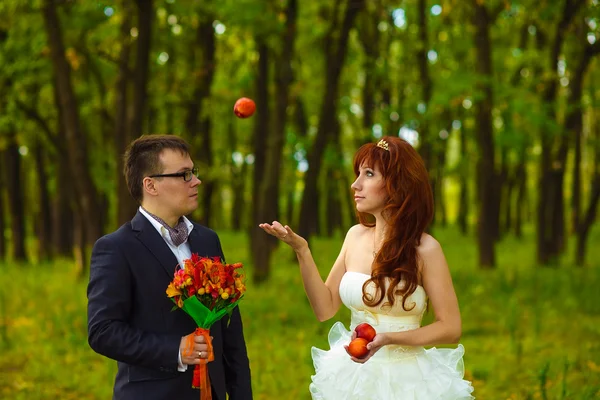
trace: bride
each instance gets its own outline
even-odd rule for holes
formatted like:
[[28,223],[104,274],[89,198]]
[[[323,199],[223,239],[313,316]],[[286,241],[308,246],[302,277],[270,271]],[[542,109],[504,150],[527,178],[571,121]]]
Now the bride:
[[[354,169],[357,178],[352,185],[359,223],[348,230],[340,253],[324,283],[321,278],[306,240],[278,222],[259,224],[263,230],[289,245],[296,253],[306,293],[315,314],[321,322],[332,318],[343,304],[351,310],[350,331],[340,322],[336,322],[329,333],[329,350],[313,348],[312,354],[315,370],[310,387],[312,398],[329,400],[352,399],[452,400],[473,399],[471,383],[463,379],[464,372],[463,361],[464,348],[460,344],[454,349],[424,348],[439,344],[457,344],[461,335],[461,317],[449,269],[440,244],[424,231],[432,220],[433,198],[427,172],[420,156],[408,142],[396,137],[385,137],[377,143],[364,144],[354,156]],[[348,344],[357,336],[353,329],[365,321],[376,330],[376,335],[367,346],[367,354],[359,358],[350,355]],[[436,320],[425,326],[420,325],[429,298]]]

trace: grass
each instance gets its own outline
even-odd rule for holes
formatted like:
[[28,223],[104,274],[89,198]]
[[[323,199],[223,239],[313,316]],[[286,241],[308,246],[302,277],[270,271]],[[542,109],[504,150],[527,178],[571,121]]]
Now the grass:
[[[589,243],[588,266],[584,268],[572,267],[565,256],[564,266],[554,268],[541,268],[535,265],[534,237],[531,233],[521,240],[508,237],[497,246],[498,269],[484,272],[476,267],[477,249],[473,238],[460,236],[454,228],[436,230],[436,236],[443,246],[450,265],[462,313],[466,376],[473,382],[477,399],[575,399],[594,399],[600,396],[600,237],[600,231],[594,231]],[[96,354],[86,344],[86,282],[75,281],[72,261],[62,260],[42,265],[0,265],[0,398],[20,400],[57,399],[106,399],[110,397],[116,364]],[[241,306],[253,378],[255,399],[309,399],[308,386],[313,369],[310,354],[311,346],[327,348],[327,331],[336,320],[349,323],[349,314],[344,308],[330,321],[319,323],[313,315],[305,296],[295,260],[289,250],[281,246],[277,251],[270,281],[259,288],[249,280],[247,295]],[[313,241],[313,253],[324,277],[335,259],[342,240],[318,238]],[[221,237],[228,260],[249,263],[246,236],[224,231]],[[247,271],[251,276],[252,268],[248,264]],[[433,317],[429,312],[426,322]]]

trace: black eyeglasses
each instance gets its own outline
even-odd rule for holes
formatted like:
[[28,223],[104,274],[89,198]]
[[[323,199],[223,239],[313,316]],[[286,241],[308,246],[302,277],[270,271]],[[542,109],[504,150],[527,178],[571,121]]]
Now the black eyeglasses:
[[182,177],[185,182],[188,182],[192,180],[194,176],[198,178],[198,168],[195,167],[195,168],[181,172],[176,173],[164,174],[150,175],[152,176],[148,176],[152,178],[165,177]]

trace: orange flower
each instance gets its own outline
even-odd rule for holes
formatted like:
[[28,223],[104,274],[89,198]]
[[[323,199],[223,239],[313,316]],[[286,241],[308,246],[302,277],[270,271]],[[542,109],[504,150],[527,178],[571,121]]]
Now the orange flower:
[[173,282],[172,282],[168,285],[166,293],[168,297],[182,296],[182,291],[177,287],[175,286]]

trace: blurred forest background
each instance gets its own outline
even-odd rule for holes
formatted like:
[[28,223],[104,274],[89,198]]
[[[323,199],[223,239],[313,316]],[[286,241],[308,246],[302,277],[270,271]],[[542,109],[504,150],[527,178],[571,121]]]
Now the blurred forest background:
[[[201,205],[193,218],[222,233],[227,259],[244,261],[250,278],[246,323],[257,398],[306,398],[310,371],[309,345],[325,344],[326,325],[317,326],[304,299],[292,257],[257,228],[258,223],[281,219],[323,251],[318,257],[323,277],[336,256],[344,233],[355,221],[350,185],[353,179],[351,163],[355,149],[384,135],[400,135],[417,147],[428,168],[437,206],[432,231],[447,252],[464,315],[467,373],[482,398],[590,399],[600,395],[600,294],[599,232],[596,214],[600,193],[600,9],[599,0],[120,0],[0,0],[0,347],[0,393],[11,398],[108,398],[113,366],[86,348],[85,294],[90,248],[97,239],[133,217],[135,210],[122,175],[122,155],[128,142],[143,134],[162,133],[181,135],[193,145],[193,158],[201,173]],[[268,365],[279,353],[263,354],[256,320],[283,345],[295,340],[294,350],[281,353],[280,363],[302,362],[282,387]],[[46,367],[60,359],[63,367],[89,359],[89,375],[59,379]],[[24,340],[30,350],[37,348],[33,339],[22,339],[43,320],[46,364],[15,344]],[[244,96],[256,100],[257,113],[249,119],[236,119],[232,111],[235,100]],[[298,302],[295,323],[275,287],[291,289],[290,303]],[[257,303],[278,304],[273,311]],[[467,313],[477,304],[486,306]]]

